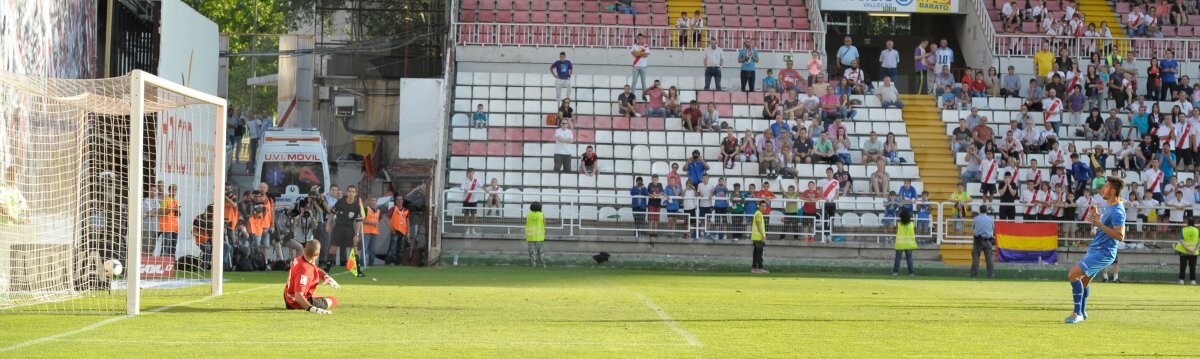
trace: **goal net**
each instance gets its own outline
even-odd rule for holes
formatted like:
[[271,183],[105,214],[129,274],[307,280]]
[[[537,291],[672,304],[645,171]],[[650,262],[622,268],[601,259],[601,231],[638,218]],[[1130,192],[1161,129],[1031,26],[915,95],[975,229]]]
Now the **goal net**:
[[202,296],[220,294],[223,254],[221,217],[223,212],[225,101],[137,70],[123,77],[91,80],[71,80],[24,76],[0,71],[0,250],[0,311],[59,313],[139,313],[144,296],[148,306],[168,304],[155,296]]

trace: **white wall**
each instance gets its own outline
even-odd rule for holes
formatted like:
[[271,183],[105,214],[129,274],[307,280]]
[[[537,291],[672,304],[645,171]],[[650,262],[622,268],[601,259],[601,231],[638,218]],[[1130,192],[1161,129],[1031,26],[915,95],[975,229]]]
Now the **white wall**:
[[405,159],[435,159],[439,149],[439,139],[445,136],[448,115],[445,110],[442,79],[410,79],[406,78],[400,80],[400,103],[398,107],[399,132],[398,139],[398,158]]
[[219,60],[218,43],[218,26],[179,0],[163,0],[160,34],[160,47],[158,76],[183,85],[214,95],[218,94],[218,64]]

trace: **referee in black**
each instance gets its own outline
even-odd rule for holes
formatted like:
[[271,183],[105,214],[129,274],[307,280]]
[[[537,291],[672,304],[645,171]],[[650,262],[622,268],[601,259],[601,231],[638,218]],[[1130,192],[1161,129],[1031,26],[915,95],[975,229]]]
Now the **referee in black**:
[[994,232],[994,219],[988,215],[988,210],[987,206],[980,206],[973,220],[973,232],[974,236],[972,254],[970,277],[975,278],[978,273],[979,258],[981,251],[985,258],[988,277],[990,279],[994,278],[993,254]]

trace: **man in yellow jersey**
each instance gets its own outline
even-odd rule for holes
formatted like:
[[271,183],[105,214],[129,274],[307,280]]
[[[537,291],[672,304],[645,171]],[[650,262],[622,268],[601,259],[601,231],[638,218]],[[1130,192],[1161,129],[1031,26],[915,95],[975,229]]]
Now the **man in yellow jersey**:
[[530,207],[530,213],[527,215],[525,231],[528,247],[529,255],[532,267],[536,267],[539,261],[544,269],[547,267],[543,258],[543,245],[545,238],[545,225],[544,216],[542,212],[542,206],[540,202],[533,202]]
[[758,200],[759,203],[753,216],[751,238],[753,246],[752,273],[764,274],[769,272],[763,268],[763,257],[766,235],[766,225],[762,208],[768,204],[762,200]]
[[1037,75],[1037,79],[1040,85],[1044,84],[1045,79],[1047,75],[1052,69],[1055,58],[1054,54],[1051,50],[1051,46],[1049,40],[1043,40],[1040,49],[1034,56],[1034,64]]
[[1200,254],[1200,231],[1195,225],[1195,217],[1189,217],[1187,221],[1187,227],[1182,228],[1182,235],[1180,241],[1176,243],[1174,247],[1180,256],[1179,284],[1185,284],[1184,278],[1185,269],[1190,269],[1190,282],[1193,286],[1197,284],[1196,277],[1197,259]]

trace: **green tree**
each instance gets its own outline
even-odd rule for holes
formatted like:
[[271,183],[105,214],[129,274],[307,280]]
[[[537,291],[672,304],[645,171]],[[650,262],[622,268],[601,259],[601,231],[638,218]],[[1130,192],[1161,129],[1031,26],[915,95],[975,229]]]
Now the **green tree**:
[[[271,35],[256,36],[251,34],[285,34],[296,27],[297,21],[289,14],[294,14],[293,1],[281,0],[182,0],[187,4],[217,24],[221,33],[230,35],[229,51],[234,54],[248,52],[256,48],[260,51],[270,51],[278,48],[278,37]],[[274,87],[264,86],[251,87],[245,84],[247,79],[277,72],[277,57],[254,57],[229,56],[228,95],[231,107],[248,109],[255,112],[275,113],[278,93]]]

